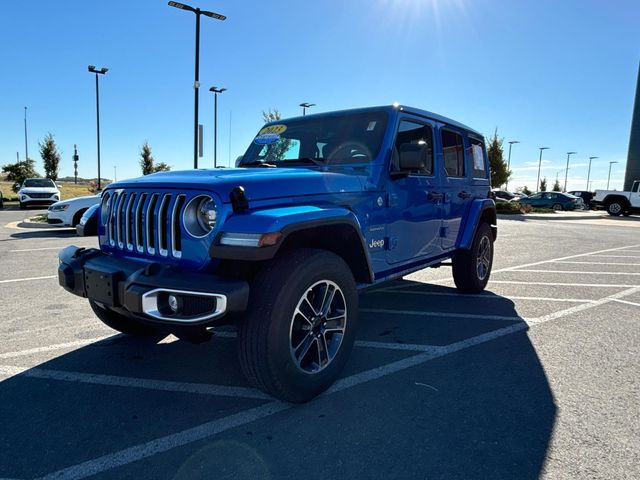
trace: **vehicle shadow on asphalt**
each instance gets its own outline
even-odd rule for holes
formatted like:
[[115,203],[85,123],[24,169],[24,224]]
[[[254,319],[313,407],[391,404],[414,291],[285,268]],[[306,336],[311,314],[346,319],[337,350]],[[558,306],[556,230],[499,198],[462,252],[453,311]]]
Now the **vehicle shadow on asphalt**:
[[[226,432],[225,437],[251,449],[273,478],[501,478],[534,479],[540,476],[555,421],[556,407],[544,370],[525,330],[476,344],[398,371],[388,376],[297,406],[256,423]],[[109,378],[141,379],[246,387],[235,354],[236,340],[228,333],[196,346],[184,341],[161,342],[162,336],[143,340],[118,334],[54,358],[0,383],[0,477],[35,477],[265,404],[269,399],[216,396],[109,384]],[[396,292],[379,289],[362,294],[358,341],[456,346],[523,321],[511,300],[489,292],[478,297],[457,295],[452,288],[405,281],[389,284],[421,293],[399,300]],[[209,438],[129,466],[127,471],[112,471],[108,478],[146,477],[152,464],[155,478],[173,478],[178,471],[184,476],[185,468],[214,475],[223,471],[230,478],[249,478],[242,475],[249,467],[242,447],[216,457],[214,448],[204,461],[197,452],[216,444],[217,438]],[[356,347],[344,376],[350,376],[376,368],[384,368],[423,352]],[[406,311],[474,312],[475,318],[407,315]],[[95,373],[94,383],[63,372]],[[495,320],[496,316],[513,317],[513,320]],[[397,310],[396,315],[375,310]],[[0,364],[19,365],[2,359]],[[77,337],[91,338],[89,331]],[[484,313],[492,319],[478,318]]]

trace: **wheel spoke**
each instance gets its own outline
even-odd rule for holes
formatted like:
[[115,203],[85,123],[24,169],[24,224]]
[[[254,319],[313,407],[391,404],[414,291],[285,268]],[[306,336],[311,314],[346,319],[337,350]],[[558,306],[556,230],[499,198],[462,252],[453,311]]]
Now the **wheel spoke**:
[[332,303],[335,296],[336,290],[333,286],[327,285],[325,292],[325,297],[324,295],[322,306],[319,313],[323,316],[327,316],[329,314]]
[[299,327],[303,330],[309,330],[312,326],[312,321],[298,308],[297,308],[294,315],[298,315],[308,324],[306,325],[302,325]]
[[295,349],[295,353],[297,364],[300,366],[303,360],[309,351],[312,346],[316,341],[316,337],[314,337],[312,333],[309,333],[300,343]]
[[327,345],[326,339],[325,339],[324,335],[320,335],[317,339],[318,353],[318,364],[321,369],[328,364],[330,360],[328,354],[329,356]]
[[319,314],[319,313],[308,299],[308,293],[310,292],[307,292],[307,296],[306,294],[302,301],[302,304],[306,304],[307,306],[311,311],[314,317],[315,316]]

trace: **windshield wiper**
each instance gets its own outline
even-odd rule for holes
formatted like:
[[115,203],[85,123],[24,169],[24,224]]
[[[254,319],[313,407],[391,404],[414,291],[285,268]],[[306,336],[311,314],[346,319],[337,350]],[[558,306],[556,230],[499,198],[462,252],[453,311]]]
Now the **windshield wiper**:
[[249,162],[244,162],[239,166],[244,166],[242,167],[249,166],[253,167],[270,168],[276,168],[276,165],[274,164],[263,161],[258,160],[254,160]]
[[326,159],[322,158],[301,157],[301,158],[290,160],[287,161],[293,163],[298,162],[317,165],[321,166],[325,165],[325,160]]

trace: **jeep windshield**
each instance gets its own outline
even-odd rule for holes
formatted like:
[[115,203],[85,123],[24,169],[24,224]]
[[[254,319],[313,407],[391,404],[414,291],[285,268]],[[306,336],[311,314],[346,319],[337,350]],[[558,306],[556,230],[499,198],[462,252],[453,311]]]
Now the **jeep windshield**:
[[280,167],[303,166],[324,166],[368,163],[378,156],[387,124],[388,113],[379,111],[365,112],[277,121],[261,129],[253,140],[239,165],[241,167]]

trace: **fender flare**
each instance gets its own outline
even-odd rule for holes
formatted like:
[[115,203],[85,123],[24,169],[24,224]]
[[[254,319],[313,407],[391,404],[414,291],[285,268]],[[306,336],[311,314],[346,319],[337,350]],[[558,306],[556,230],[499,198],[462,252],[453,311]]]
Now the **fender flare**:
[[[282,246],[292,234],[312,229],[342,225],[352,230],[355,234],[365,260],[369,278],[373,281],[374,277],[371,261],[358,219],[354,213],[348,209],[337,207],[298,206],[249,211],[229,217],[220,230],[209,249],[209,254],[212,259],[255,261],[269,260],[275,257]],[[251,247],[220,245],[220,238],[224,232],[243,233],[271,233],[280,232],[282,236],[276,245],[263,247]]]
[[490,220],[490,224],[493,234],[494,240],[497,240],[497,213],[495,203],[493,199],[477,199],[472,202],[467,214],[467,218],[462,229],[457,248],[466,250],[470,249],[474,239],[477,228],[482,218],[488,216]]

